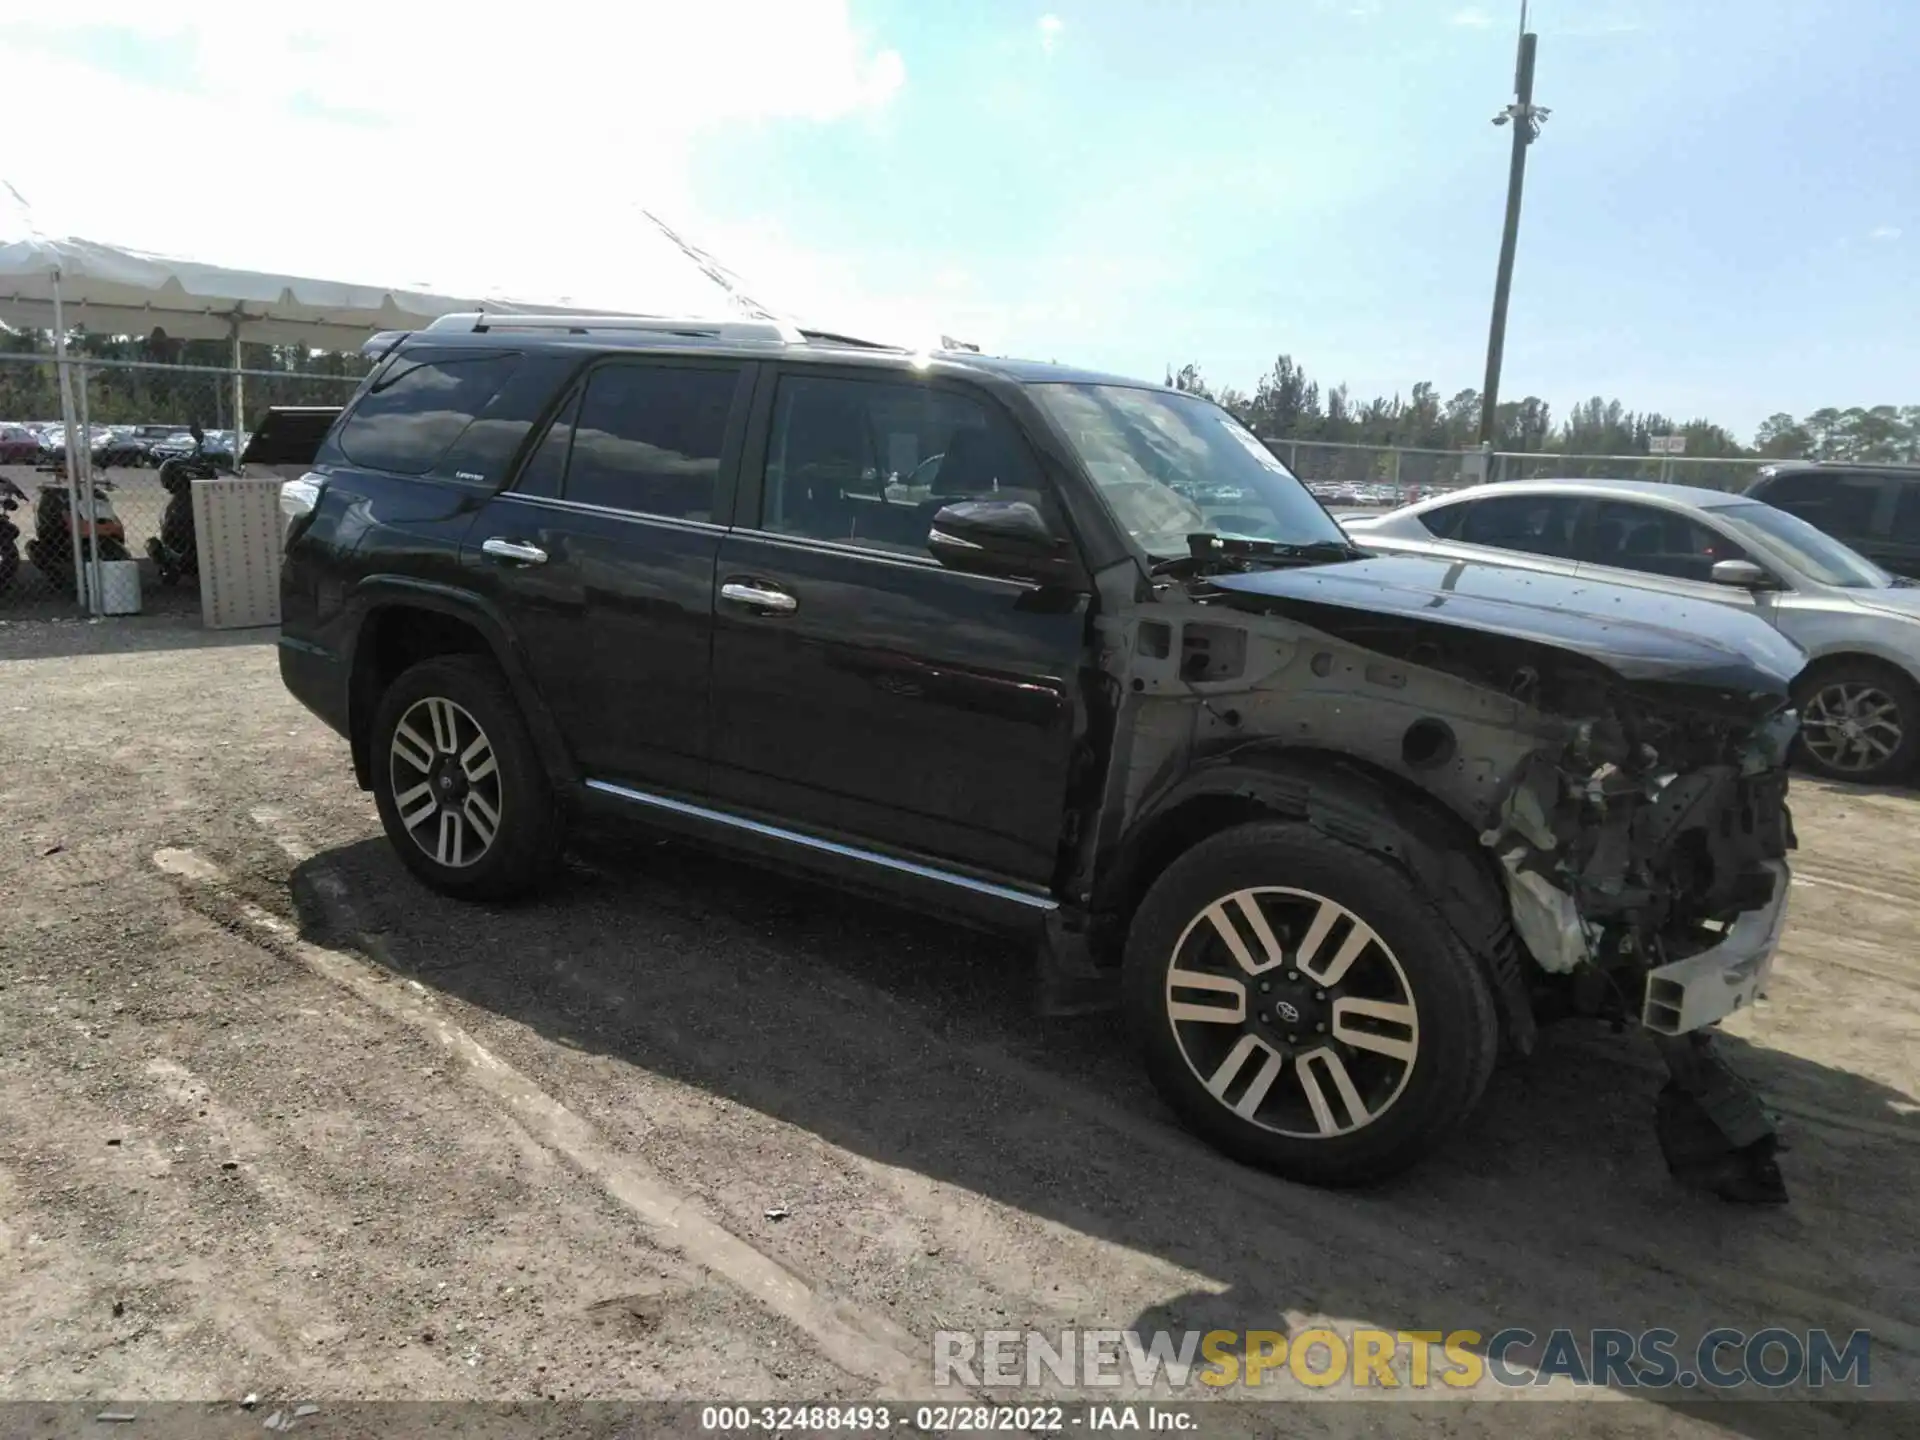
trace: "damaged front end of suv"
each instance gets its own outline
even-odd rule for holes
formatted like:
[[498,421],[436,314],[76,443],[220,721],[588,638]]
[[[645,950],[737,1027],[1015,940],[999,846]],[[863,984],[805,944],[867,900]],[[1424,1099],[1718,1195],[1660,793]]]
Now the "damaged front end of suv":
[[1714,1053],[1711,1028],[1760,994],[1784,923],[1793,835],[1787,804],[1786,756],[1797,726],[1787,694],[1804,656],[1753,618],[1710,604],[1680,607],[1645,593],[1510,568],[1408,557],[1289,556],[1288,548],[1196,535],[1193,562],[1108,623],[1102,663],[1116,710],[1115,747],[1086,873],[1092,915],[1115,909],[1156,865],[1154,840],[1200,806],[1255,805],[1318,825],[1329,837],[1367,848],[1410,874],[1487,973],[1510,1049],[1530,1050],[1537,1016],[1587,1014],[1643,1027],[1672,1075],[1657,1107],[1659,1139],[1674,1174],[1732,1200],[1784,1200],[1771,1123],[1755,1096]]

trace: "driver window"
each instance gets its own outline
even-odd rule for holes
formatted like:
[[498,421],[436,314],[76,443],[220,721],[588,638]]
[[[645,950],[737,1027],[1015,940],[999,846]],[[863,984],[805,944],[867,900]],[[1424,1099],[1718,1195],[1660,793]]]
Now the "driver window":
[[1709,582],[1713,565],[1722,560],[1751,558],[1736,542],[1678,512],[1629,502],[1605,501],[1598,506],[1586,558],[1594,563],[1690,581]]
[[926,386],[788,375],[779,381],[769,437],[762,498],[762,528],[772,532],[923,555],[934,514],[945,505],[964,499],[1026,500],[1055,519],[1036,465],[1012,424],[983,405],[958,394]]

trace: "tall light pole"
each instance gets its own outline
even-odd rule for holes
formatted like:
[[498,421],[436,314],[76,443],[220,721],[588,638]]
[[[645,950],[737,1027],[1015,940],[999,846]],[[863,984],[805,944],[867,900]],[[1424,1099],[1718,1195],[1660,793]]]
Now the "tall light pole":
[[1522,0],[1515,78],[1515,102],[1493,117],[1494,125],[1512,125],[1513,134],[1505,218],[1496,281],[1488,348],[1480,432],[1482,445],[1491,445],[1494,439],[1507,314],[1524,185],[1527,152],[1550,113],[1546,107],[1533,104],[1533,85],[1537,36],[1527,29],[1527,0]]

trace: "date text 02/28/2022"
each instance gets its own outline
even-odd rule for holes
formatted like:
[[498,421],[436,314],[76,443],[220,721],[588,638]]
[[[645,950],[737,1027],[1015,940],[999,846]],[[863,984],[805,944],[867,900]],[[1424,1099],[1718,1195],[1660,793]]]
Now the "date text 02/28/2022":
[[1143,1403],[1117,1403],[1068,1407],[1055,1404],[1021,1405],[937,1404],[912,1407],[879,1405],[723,1405],[702,1407],[701,1430],[722,1433],[811,1433],[872,1434],[898,1429],[934,1433],[961,1432],[1056,1433],[1076,1429],[1098,1432],[1136,1430],[1182,1434],[1198,1427],[1189,1407]]

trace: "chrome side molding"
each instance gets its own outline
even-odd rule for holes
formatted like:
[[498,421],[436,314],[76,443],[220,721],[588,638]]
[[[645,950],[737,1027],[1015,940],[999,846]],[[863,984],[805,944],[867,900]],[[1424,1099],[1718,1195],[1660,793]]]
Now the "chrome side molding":
[[1058,910],[1058,902],[1050,898],[942,870],[938,868],[810,836],[715,809],[597,779],[585,780],[588,789],[633,803],[664,810],[828,854],[949,885],[1044,912]]

